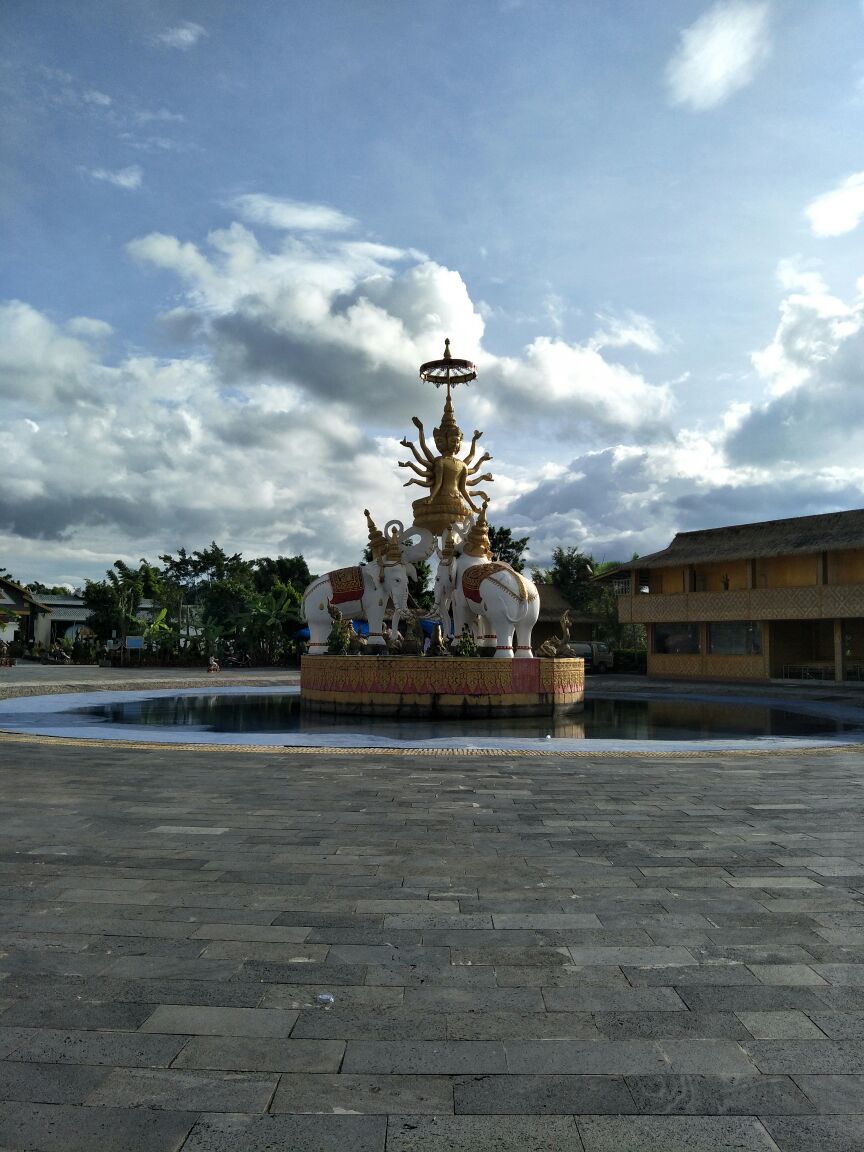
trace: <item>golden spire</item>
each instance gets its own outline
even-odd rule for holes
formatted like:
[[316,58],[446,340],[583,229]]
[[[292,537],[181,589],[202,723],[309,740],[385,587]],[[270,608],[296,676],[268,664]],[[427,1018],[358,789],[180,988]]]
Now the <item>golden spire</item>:
[[465,539],[463,550],[464,554],[474,556],[481,556],[491,561],[492,557],[486,514],[487,501],[483,502],[479,515]]
[[455,551],[455,545],[451,529],[448,527],[443,536],[443,547],[441,552],[440,561],[446,565],[449,565],[453,558]]
[[387,540],[383,533],[377,528],[372,519],[368,509],[364,509],[364,514],[367,520],[369,544],[374,560],[380,561],[387,549]]

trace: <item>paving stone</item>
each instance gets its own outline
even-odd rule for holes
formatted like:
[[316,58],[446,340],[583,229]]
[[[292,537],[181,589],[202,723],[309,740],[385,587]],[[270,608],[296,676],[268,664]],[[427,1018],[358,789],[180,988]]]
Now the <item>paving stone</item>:
[[338,1149],[348,1149],[352,1152],[384,1152],[387,1121],[383,1116],[327,1116],[281,1115],[257,1117],[240,1114],[211,1115],[201,1116],[183,1147],[183,1152],[265,1152],[285,1149],[291,1152],[333,1152]]
[[324,1010],[315,998],[322,993],[333,995],[335,1005],[339,1008],[363,1008],[367,1010],[397,1008],[403,1004],[405,991],[402,987],[354,986],[320,984],[322,985],[278,985],[266,987],[258,1006],[264,1008],[303,1009],[313,1008],[319,1011]]
[[147,1004],[97,1000],[93,1001],[83,1000],[46,1001],[33,999],[17,1001],[2,1016],[4,1024],[29,1027],[45,1027],[55,1029],[88,1029],[130,1031],[137,1029],[152,1012],[154,1005]]
[[687,1011],[687,1006],[675,990],[669,987],[647,988],[634,988],[629,985],[621,988],[591,987],[559,988],[546,988],[543,993],[543,999],[549,1012],[674,1012]]
[[[658,1039],[705,1038],[728,1039],[749,1039],[753,1035],[734,1013],[653,1012],[626,1012],[622,1013],[597,1013],[594,1019],[600,1034],[607,1039]],[[818,1030],[814,1029],[814,1034],[819,1035]]]
[[278,1075],[255,1075],[247,1072],[226,1074],[186,1071],[174,1068],[168,1070],[142,1069],[116,1069],[89,1095],[85,1102],[89,1106],[121,1108],[150,1108],[194,1112],[265,1112],[277,1086]]
[[444,1040],[446,1036],[446,1017],[439,1013],[418,1017],[416,1013],[401,1007],[390,1009],[364,1009],[338,1008],[334,1007],[323,1010],[317,1009],[301,1012],[291,1034],[293,1038],[318,1038],[388,1040]]
[[6,1055],[6,1060],[51,1063],[106,1065],[116,1067],[167,1067],[186,1044],[187,1037],[147,1035],[136,1033],[34,1029]]
[[864,1075],[796,1075],[794,1079],[797,1085],[804,1091],[818,1113],[864,1114]]
[[695,1039],[654,1041],[632,1040],[609,1041],[545,1040],[504,1041],[508,1071],[512,1073],[541,1074],[583,1074],[628,1075],[643,1073],[676,1072],[698,1074],[756,1074],[756,1069],[740,1045],[730,1040]]
[[76,1065],[0,1062],[0,1100],[64,1104],[80,1104],[109,1074],[106,1068]]
[[716,1152],[720,1149],[730,1152],[776,1152],[776,1147],[761,1123],[751,1117],[641,1116],[603,1117],[580,1117],[577,1124],[585,1152]]
[[589,1013],[526,1013],[485,1011],[448,1014],[446,1018],[446,1038],[452,1040],[544,1039],[557,1038],[588,1039],[600,1039],[602,1034]]
[[161,1152],[178,1149],[196,1120],[196,1113],[161,1111],[144,1114],[119,1108],[87,1108],[60,1104],[15,1102],[0,1104],[0,1146],[4,1149],[32,1149],[41,1152],[132,1152]]
[[828,1074],[864,1074],[864,1041],[835,1041],[827,1040],[771,1040],[744,1042],[743,1047],[761,1072],[771,1074],[807,1075]]
[[348,1041],[342,1069],[347,1073],[453,1075],[463,1073],[505,1073],[507,1069],[503,1046],[500,1042],[412,1041]]
[[228,1007],[163,1005],[156,1008],[153,1012],[140,1026],[139,1031],[144,1033],[268,1037],[288,1037],[297,1018],[298,1013],[277,1009],[237,1008]]
[[326,1073],[339,1071],[346,1045],[338,1040],[293,1040],[240,1037],[193,1037],[183,1048],[172,1067],[180,1068],[244,1071]]
[[448,1114],[453,1112],[453,1083],[450,1078],[430,1076],[322,1075],[288,1074],[281,1076],[276,1094],[270,1105],[270,1113],[317,1114],[400,1114],[408,1112],[430,1114]]
[[724,1115],[810,1114],[815,1110],[811,1100],[789,1077],[741,1075],[723,1076],[699,1075],[634,1075],[625,1077],[637,1112],[656,1114]]
[[405,1115],[391,1117],[388,1122],[387,1152],[441,1152],[444,1148],[451,1152],[581,1152],[578,1132],[572,1118],[543,1116],[526,1118],[518,1117],[438,1116]]
[[776,1117],[765,1117],[765,1126],[782,1152],[811,1152],[815,1149],[827,1149],[831,1152],[860,1152],[864,1145],[864,1116],[822,1116],[792,1119]]
[[532,1115],[611,1114],[633,1111],[632,1098],[622,1077],[593,1075],[491,1075],[458,1078],[453,1085],[454,1106],[456,1114],[528,1114]]
[[[835,1038],[825,1029],[821,1029],[815,1021],[802,1012],[791,1010],[774,1011],[738,1012],[737,1017],[754,1039],[821,1039],[826,1037]],[[842,1016],[842,1014],[825,1014],[830,1015]]]

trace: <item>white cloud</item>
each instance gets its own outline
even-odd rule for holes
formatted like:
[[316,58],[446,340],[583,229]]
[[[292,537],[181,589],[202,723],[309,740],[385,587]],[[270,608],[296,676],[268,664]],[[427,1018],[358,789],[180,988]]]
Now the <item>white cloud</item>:
[[112,105],[112,98],[106,94],[100,91],[91,89],[84,92],[81,98],[86,102],[101,107],[108,107]]
[[234,203],[244,220],[277,229],[307,231],[338,232],[354,227],[355,221],[339,211],[324,205],[305,203],[263,194],[247,194],[238,197]]
[[659,353],[665,350],[665,344],[658,334],[652,321],[643,315],[629,310],[624,317],[617,317],[601,314],[596,315],[602,326],[591,339],[590,346],[598,351],[605,347],[611,348],[632,346],[651,353]]
[[753,81],[759,67],[770,53],[769,3],[744,0],[720,0],[681,33],[679,47],[667,66],[666,79],[672,103],[689,106],[698,112],[716,107]]
[[188,21],[166,29],[156,36],[156,40],[164,46],[168,48],[186,51],[195,46],[208,33],[202,25]]
[[139,165],[132,165],[116,170],[101,168],[87,170],[89,176],[93,179],[111,184],[127,190],[136,190],[141,187],[143,179],[143,171]]
[[83,317],[75,317],[68,321],[65,327],[72,335],[91,340],[103,340],[113,334],[113,327],[106,322],[98,319]]
[[864,172],[858,172],[851,175],[836,188],[819,196],[808,205],[806,211],[813,233],[821,237],[838,236],[854,230],[864,216]]

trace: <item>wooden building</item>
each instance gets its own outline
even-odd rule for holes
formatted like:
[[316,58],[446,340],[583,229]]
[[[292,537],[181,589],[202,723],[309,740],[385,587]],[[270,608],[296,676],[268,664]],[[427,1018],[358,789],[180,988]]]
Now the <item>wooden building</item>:
[[648,636],[648,675],[667,677],[757,680],[780,679],[864,680],[864,509],[681,533],[661,552],[635,559],[603,577],[617,586],[619,622],[645,624]]

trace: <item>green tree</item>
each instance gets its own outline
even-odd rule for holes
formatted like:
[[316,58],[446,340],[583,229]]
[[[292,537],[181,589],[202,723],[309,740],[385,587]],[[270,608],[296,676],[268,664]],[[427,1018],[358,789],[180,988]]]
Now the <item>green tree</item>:
[[525,567],[524,553],[529,543],[529,537],[519,538],[513,538],[511,528],[495,527],[490,525],[488,529],[492,554],[494,559],[511,565],[516,572],[523,572]]
[[277,585],[291,585],[302,593],[312,582],[316,578],[312,575],[304,558],[302,554],[292,557],[260,557],[252,562],[252,578],[255,589],[261,593],[267,593]]
[[591,583],[593,575],[594,562],[592,557],[573,547],[564,548],[559,546],[553,551],[553,566],[547,570],[533,569],[532,576],[537,581],[556,585],[562,594],[575,610],[582,614],[588,615],[595,611],[598,592],[598,586]]

